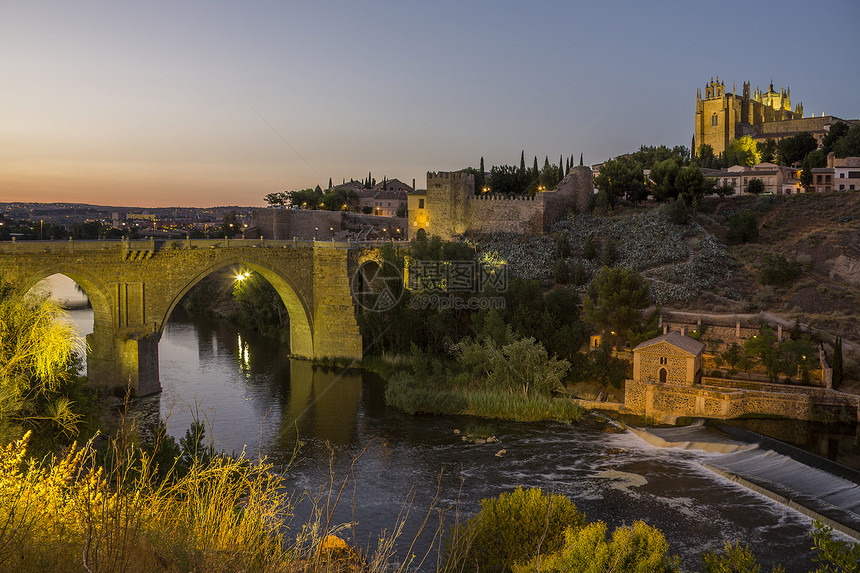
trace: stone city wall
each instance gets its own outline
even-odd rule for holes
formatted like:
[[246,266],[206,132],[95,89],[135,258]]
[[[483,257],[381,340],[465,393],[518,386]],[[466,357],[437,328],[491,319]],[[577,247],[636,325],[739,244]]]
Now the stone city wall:
[[409,213],[410,226],[409,230],[410,238],[421,227],[430,235],[439,235],[446,240],[470,232],[482,233],[511,232],[530,234],[544,233],[571,209],[586,210],[589,198],[593,193],[593,181],[591,169],[582,165],[574,168],[553,190],[540,192],[532,196],[475,195],[474,175],[458,172],[428,172],[424,209],[419,213]]

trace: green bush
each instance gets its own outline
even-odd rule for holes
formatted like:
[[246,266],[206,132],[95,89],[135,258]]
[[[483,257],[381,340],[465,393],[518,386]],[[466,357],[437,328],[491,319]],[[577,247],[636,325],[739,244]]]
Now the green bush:
[[607,525],[599,520],[580,529],[569,528],[565,533],[564,545],[559,551],[544,557],[538,562],[537,558],[528,564],[514,567],[516,573],[542,572],[546,573],[565,572],[592,573],[650,573],[673,572],[678,570],[677,559],[668,554],[668,545],[663,533],[639,520],[631,526],[618,527],[613,533],[611,539],[607,539]]
[[565,284],[569,282],[570,278],[570,270],[568,265],[563,258],[558,258],[556,261],[554,271],[554,279],[557,283],[561,284]]
[[682,196],[678,196],[675,200],[668,203],[661,207],[661,211],[664,215],[671,223],[679,225],[686,224],[689,220],[689,211]]
[[510,571],[515,562],[528,562],[539,553],[547,554],[560,550],[564,541],[564,533],[567,528],[581,528],[584,524],[584,517],[567,497],[556,495],[545,496],[541,490],[536,488],[524,490],[520,486],[516,490],[502,494],[496,498],[481,500],[481,511],[456,530],[448,549],[448,561],[446,569],[461,571],[478,571],[485,573]]
[[752,242],[758,240],[758,222],[755,213],[748,209],[744,209],[733,213],[728,217],[728,224],[727,241],[731,244],[738,244]]
[[[709,551],[703,554],[702,557],[704,568],[702,573],[759,573],[762,571],[761,567],[747,545],[741,546],[739,542],[730,543],[726,542],[722,553],[717,553],[713,551]],[[781,565],[775,565],[772,569],[772,573],[779,573],[785,571]]]
[[761,275],[761,283],[767,285],[786,285],[802,274],[802,263],[795,261],[788,261],[784,255],[765,255],[765,263]]

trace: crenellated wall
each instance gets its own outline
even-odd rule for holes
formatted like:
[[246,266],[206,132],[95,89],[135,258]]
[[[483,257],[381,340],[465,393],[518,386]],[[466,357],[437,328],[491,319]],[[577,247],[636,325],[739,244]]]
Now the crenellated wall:
[[[572,209],[583,211],[587,209],[588,201],[593,191],[593,181],[591,168],[577,165],[553,190],[540,192],[534,195],[508,196],[489,194],[475,194],[474,176],[463,172],[428,172],[426,194],[409,196],[409,239],[413,238],[420,228],[430,235],[438,235],[447,240],[471,232],[481,233],[506,232],[537,234],[547,232],[551,225]],[[422,199],[425,206],[420,207]]]

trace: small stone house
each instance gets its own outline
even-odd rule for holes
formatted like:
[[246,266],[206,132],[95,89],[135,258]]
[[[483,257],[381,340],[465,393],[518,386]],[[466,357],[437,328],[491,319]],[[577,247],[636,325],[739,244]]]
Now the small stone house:
[[691,386],[701,381],[702,371],[702,354],[706,344],[674,331],[672,331],[641,343],[633,349],[633,381],[638,382],[655,382],[686,386]]

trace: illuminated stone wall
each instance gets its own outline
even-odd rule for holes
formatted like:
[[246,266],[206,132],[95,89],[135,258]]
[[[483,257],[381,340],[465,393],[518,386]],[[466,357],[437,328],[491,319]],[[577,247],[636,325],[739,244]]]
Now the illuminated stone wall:
[[[660,370],[665,368],[667,372],[666,381],[673,384],[692,385],[695,380],[695,375],[700,362],[693,356],[667,343],[661,343],[645,349],[634,351],[634,379],[646,381],[660,381]],[[665,358],[665,364],[660,363],[661,358]]]
[[[475,195],[474,175],[461,172],[427,172],[427,193],[410,195],[408,202],[409,216],[409,239],[414,238],[419,229],[424,229],[427,234],[449,239],[471,232],[479,233],[510,232],[528,234],[538,234],[547,232],[552,224],[560,219],[570,210],[585,210],[594,187],[591,168],[577,165],[553,190],[538,193],[533,196],[517,196],[513,197],[489,194]],[[423,199],[424,207],[419,206]]]
[[774,384],[744,383],[728,380],[704,378],[703,384],[691,387],[631,380],[625,382],[625,407],[629,412],[660,420],[669,420],[679,417],[703,417],[721,419],[728,419],[750,414],[760,414],[786,417],[796,419],[812,419],[822,411],[846,413],[855,420],[860,410],[860,396],[819,388]]

